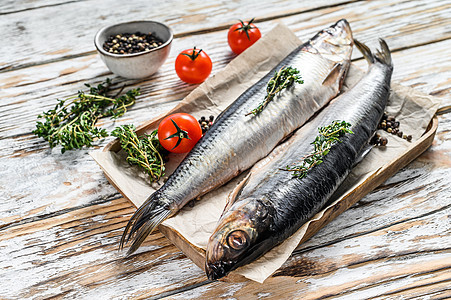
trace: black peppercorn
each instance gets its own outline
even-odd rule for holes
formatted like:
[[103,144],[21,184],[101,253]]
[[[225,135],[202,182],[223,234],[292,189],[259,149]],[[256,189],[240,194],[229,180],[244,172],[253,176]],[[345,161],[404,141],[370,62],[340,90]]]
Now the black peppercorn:
[[104,42],[103,47],[104,50],[111,53],[118,53],[125,54],[136,53],[153,49],[163,44],[163,41],[158,38],[150,33],[148,34],[142,34],[139,32],[133,33],[135,34],[126,33],[108,37],[106,41]]
[[205,116],[201,116],[201,117],[198,121],[201,127],[202,131],[202,133],[204,133],[210,129],[210,128],[213,124],[214,116],[211,115],[209,118],[209,121],[207,121]]

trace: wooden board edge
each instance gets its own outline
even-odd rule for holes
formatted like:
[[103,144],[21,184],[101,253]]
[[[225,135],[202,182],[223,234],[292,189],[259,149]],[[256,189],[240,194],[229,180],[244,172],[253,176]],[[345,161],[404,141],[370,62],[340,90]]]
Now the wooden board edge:
[[167,238],[180,250],[200,268],[205,271],[205,250],[196,246],[192,244],[183,236],[177,231],[170,227],[163,224],[160,224],[158,227],[159,231]]

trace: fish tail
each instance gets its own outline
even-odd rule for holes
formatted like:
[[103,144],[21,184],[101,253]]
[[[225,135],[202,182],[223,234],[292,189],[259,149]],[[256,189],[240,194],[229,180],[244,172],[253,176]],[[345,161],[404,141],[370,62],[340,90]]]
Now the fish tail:
[[158,200],[158,192],[151,195],[139,208],[130,219],[122,235],[119,248],[121,249],[132,239],[133,239],[132,243],[127,253],[129,255],[136,251],[140,246],[149,234],[153,232],[155,228],[170,216],[172,212],[168,205]]
[[356,46],[363,55],[369,64],[372,64],[376,61],[383,64],[391,67],[393,66],[392,62],[391,53],[387,44],[384,39],[379,39],[380,45],[380,50],[378,49],[376,54],[374,55],[369,48],[369,47],[362,43],[357,40],[353,39]]
[[378,61],[384,64],[392,67],[393,65],[392,63],[391,52],[387,44],[384,39],[380,38],[379,40],[380,46],[381,49],[379,50],[378,48],[377,53],[375,56]]

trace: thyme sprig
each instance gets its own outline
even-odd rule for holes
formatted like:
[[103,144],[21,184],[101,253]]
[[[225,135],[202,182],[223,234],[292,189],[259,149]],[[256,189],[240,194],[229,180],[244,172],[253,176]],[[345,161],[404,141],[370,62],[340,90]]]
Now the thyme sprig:
[[136,165],[143,169],[149,176],[151,182],[158,181],[160,177],[164,175],[165,167],[162,153],[166,153],[164,149],[158,141],[157,130],[155,130],[150,134],[145,134],[138,137],[135,131],[135,125],[124,125],[114,129],[111,134],[119,139],[122,148],[128,155],[126,159],[131,165]]
[[343,136],[344,134],[349,133],[354,134],[350,128],[351,124],[344,121],[333,121],[330,125],[323,127],[318,128],[319,135],[315,139],[311,144],[315,146],[313,152],[303,157],[299,165],[292,166],[288,166],[281,170],[292,171],[293,173],[293,177],[302,178],[306,176],[308,171],[313,168],[313,167],[322,163],[324,158],[329,152],[333,145],[337,143],[341,142],[339,138]]
[[279,93],[284,89],[291,87],[295,83],[303,84],[305,82],[301,79],[301,75],[297,75],[301,72],[297,69],[292,67],[282,67],[279,71],[275,72],[275,74],[269,81],[267,85],[266,91],[267,93],[264,99],[256,108],[246,114],[246,116],[251,114],[256,115],[260,113],[267,106],[269,102],[273,100],[275,96]]
[[37,118],[45,120],[36,122],[36,129],[32,132],[40,137],[44,138],[52,148],[58,145],[62,146],[61,152],[63,153],[67,150],[80,149],[84,146],[91,147],[94,140],[108,136],[107,130],[94,126],[99,118],[106,117],[117,118],[123,115],[127,110],[131,106],[135,103],[136,97],[139,93],[139,89],[134,89],[119,97],[111,98],[106,95],[110,91],[111,79],[106,79],[106,81],[94,86],[87,84],[84,85],[89,88],[89,92],[79,91],[77,95],[66,98],[61,100],[57,99],[58,102],[54,108],[40,114]]

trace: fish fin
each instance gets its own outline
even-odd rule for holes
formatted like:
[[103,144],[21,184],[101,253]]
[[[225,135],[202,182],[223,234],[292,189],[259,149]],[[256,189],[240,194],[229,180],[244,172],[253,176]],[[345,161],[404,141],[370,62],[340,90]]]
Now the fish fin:
[[155,192],[143,203],[130,219],[122,235],[119,248],[122,249],[133,237],[133,241],[127,253],[129,255],[136,251],[150,233],[154,231],[157,226],[170,216],[172,212],[167,204],[164,204],[157,200],[158,192]]
[[368,143],[364,147],[360,152],[353,166],[354,167],[362,161],[370,152],[373,148],[373,146]]
[[373,64],[374,62],[374,58],[373,54],[369,48],[369,47],[355,39],[354,38],[354,43],[358,49],[362,54],[369,64]]
[[384,39],[379,39],[380,46],[381,50],[377,50],[377,54],[375,56],[378,61],[384,64],[389,66],[393,66],[392,62],[391,53],[391,52],[387,44]]
[[250,178],[251,173],[249,172],[243,180],[228,194],[227,201],[222,214],[221,217],[225,212],[229,210],[229,209],[233,204],[237,198],[241,193],[244,188],[248,182]]
[[369,64],[372,64],[376,61],[381,63],[392,67],[392,64],[391,53],[385,40],[381,39],[379,39],[381,50],[377,50],[377,53],[374,55],[369,48],[364,44],[354,39],[354,42],[359,51],[363,54],[364,58],[367,60]]
[[325,78],[322,83],[322,85],[331,85],[337,81],[337,79],[340,75],[341,67],[343,66],[339,63],[336,63],[333,67],[331,71],[329,73]]

